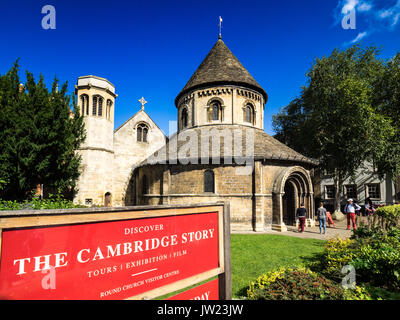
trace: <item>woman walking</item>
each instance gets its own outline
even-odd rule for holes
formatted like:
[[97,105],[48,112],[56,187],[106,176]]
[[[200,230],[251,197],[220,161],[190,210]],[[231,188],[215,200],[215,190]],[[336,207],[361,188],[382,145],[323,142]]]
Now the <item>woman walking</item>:
[[323,234],[327,233],[326,232],[326,224],[327,212],[325,208],[324,209],[324,205],[321,201],[320,206],[317,210],[316,216],[317,216],[319,223],[320,235],[322,232],[322,228],[323,230]]

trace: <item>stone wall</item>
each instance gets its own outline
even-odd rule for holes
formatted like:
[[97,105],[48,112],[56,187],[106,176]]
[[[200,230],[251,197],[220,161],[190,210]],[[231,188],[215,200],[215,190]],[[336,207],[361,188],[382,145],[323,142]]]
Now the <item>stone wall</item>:
[[[256,180],[261,181],[260,170],[261,167],[260,162],[256,162],[255,170],[249,174],[245,175],[238,175],[236,172],[237,166],[227,165],[195,165],[191,164],[187,165],[157,165],[140,167],[137,171],[137,194],[138,200],[137,204],[142,205],[173,204],[185,204],[200,203],[212,201],[229,201],[231,206],[231,216],[232,230],[237,231],[261,231],[271,228],[272,220],[272,199],[271,194],[266,195],[260,192],[254,192],[253,188],[257,185]],[[204,171],[208,169],[212,169],[215,177],[215,193],[204,193]],[[145,174],[149,186],[148,194],[141,194],[141,184]],[[265,188],[269,189],[272,187],[268,186]]]
[[[217,123],[228,124],[239,124],[253,126],[262,129],[264,128],[264,108],[265,104],[262,95],[252,90],[245,88],[233,86],[219,86],[213,88],[195,91],[186,95],[179,100],[180,104],[178,108],[178,127],[182,129],[181,120],[181,113],[183,108],[188,109],[188,128],[195,126],[198,126]],[[216,100],[221,103],[223,110],[223,116],[222,121],[209,121],[208,116],[208,108],[212,100]],[[243,109],[247,103],[251,103],[255,109],[255,119],[254,124],[247,123],[244,118],[244,111]]]
[[113,166],[114,156],[111,152],[100,150],[80,150],[79,152],[82,157],[82,172],[77,184],[77,190],[78,192],[74,200],[75,203],[80,203],[86,205],[90,205],[86,200],[91,200],[91,204],[103,206],[105,195],[108,192],[112,193],[112,186]]
[[[163,132],[158,128],[145,111],[141,110],[114,132],[114,159],[113,182],[113,194],[114,192],[113,206],[120,206],[130,204],[125,202],[132,202],[126,198],[131,177],[135,167],[164,145],[166,142],[166,138]],[[137,142],[137,124],[144,123],[149,126],[149,131],[147,135],[147,142]]]

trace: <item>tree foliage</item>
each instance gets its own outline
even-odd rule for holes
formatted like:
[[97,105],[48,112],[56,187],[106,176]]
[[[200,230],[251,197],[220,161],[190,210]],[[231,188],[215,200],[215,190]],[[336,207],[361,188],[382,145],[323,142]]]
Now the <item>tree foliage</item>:
[[[24,88],[20,91],[19,66],[17,61],[8,73],[0,77],[0,180],[2,184],[0,190],[0,198],[22,200],[28,197],[32,190],[39,184],[43,184],[47,187],[63,192],[72,191],[79,174],[80,157],[75,152],[83,141],[85,137],[83,120],[78,111],[74,99],[67,95],[67,83],[63,84],[58,91],[58,80],[54,79],[51,90],[46,89],[42,74],[36,82],[31,72],[26,72],[27,81]],[[74,111],[71,117],[71,102]]]
[[396,132],[399,131],[393,118],[395,110],[400,110],[394,106],[393,92],[390,88],[386,96],[387,102],[383,105],[383,98],[378,95],[379,88],[385,85],[387,81],[391,81],[389,75],[394,76],[388,64],[378,58],[379,52],[374,46],[363,49],[358,46],[354,46],[344,51],[334,50],[330,56],[316,60],[307,74],[308,82],[302,89],[301,95],[274,116],[273,123],[277,138],[291,147],[307,156],[318,159],[322,170],[332,173],[336,188],[335,210],[340,209],[340,190],[344,180],[354,175],[357,169],[361,167],[366,163],[373,163],[381,175],[391,172],[395,176],[400,158],[400,154],[394,146],[399,147],[399,140],[396,141]]

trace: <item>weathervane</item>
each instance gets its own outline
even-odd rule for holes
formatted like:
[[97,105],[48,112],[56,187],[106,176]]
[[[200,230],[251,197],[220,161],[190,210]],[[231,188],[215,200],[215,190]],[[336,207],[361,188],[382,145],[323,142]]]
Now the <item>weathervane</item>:
[[140,100],[137,100],[140,102],[141,106],[141,110],[144,110],[144,106],[147,102],[144,98],[143,96]]
[[221,31],[222,27],[222,23],[223,19],[222,20],[221,16],[219,16],[219,39],[222,39]]

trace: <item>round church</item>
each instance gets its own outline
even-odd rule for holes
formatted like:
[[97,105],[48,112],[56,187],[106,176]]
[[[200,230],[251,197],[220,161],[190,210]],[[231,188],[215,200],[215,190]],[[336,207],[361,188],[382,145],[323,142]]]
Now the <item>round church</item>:
[[314,196],[311,175],[316,162],[303,156],[264,132],[264,112],[268,97],[266,92],[242,65],[220,37],[204,60],[175,99],[177,114],[178,130],[176,134],[168,138],[161,148],[133,167],[126,191],[126,198],[131,199],[129,204],[138,205],[183,204],[225,201],[230,201],[231,229],[235,231],[262,231],[271,229],[285,231],[287,226],[296,224],[295,213],[297,208],[303,202],[308,212],[307,224],[314,224]]

